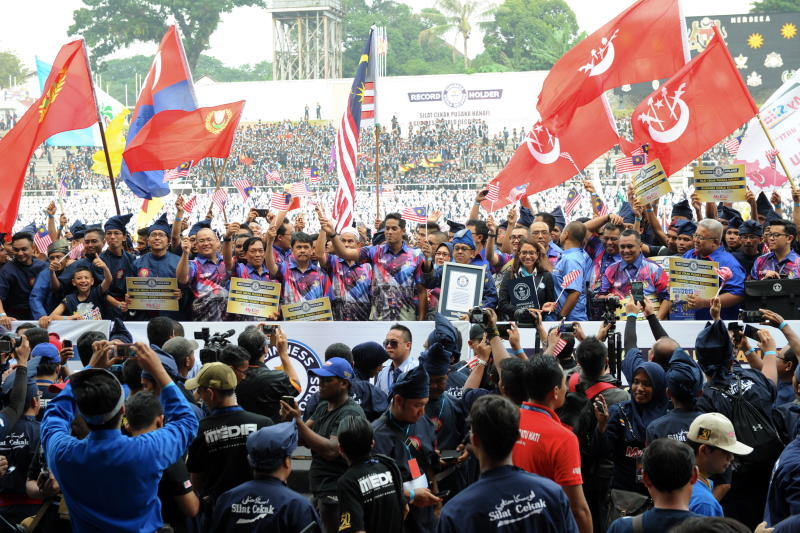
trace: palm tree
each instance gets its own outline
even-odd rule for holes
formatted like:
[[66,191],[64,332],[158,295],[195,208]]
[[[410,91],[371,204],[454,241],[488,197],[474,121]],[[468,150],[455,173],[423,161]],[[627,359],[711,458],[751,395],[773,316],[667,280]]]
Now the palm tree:
[[435,0],[434,6],[441,12],[437,13],[429,9],[425,10],[430,18],[434,25],[420,33],[419,38],[421,43],[429,40],[435,36],[440,36],[451,31],[456,31],[456,37],[461,36],[463,42],[462,51],[465,71],[469,67],[468,50],[468,43],[473,27],[473,23],[481,24],[491,11],[493,7],[484,0]]

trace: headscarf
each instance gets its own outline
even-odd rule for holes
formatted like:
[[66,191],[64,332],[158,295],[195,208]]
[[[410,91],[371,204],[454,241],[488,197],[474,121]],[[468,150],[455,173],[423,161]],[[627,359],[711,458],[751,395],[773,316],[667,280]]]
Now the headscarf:
[[666,396],[666,384],[665,373],[661,366],[653,362],[643,362],[636,366],[632,375],[634,378],[640,370],[644,371],[647,375],[652,385],[653,389],[652,397],[651,401],[645,404],[639,404],[632,398],[630,402],[631,419],[632,429],[644,440],[647,426],[656,419],[666,414],[668,407],[668,400]]

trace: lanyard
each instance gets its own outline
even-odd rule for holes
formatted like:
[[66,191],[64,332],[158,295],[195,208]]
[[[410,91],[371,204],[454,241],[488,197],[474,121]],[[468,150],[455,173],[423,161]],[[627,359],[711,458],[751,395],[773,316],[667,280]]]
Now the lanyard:
[[524,404],[521,407],[526,410],[541,413],[546,415],[552,419],[553,417],[551,413],[546,410],[536,406]]
[[393,417],[388,413],[387,419],[387,423],[394,427],[397,432],[402,434],[403,438],[402,443],[408,455],[409,460],[414,458],[413,454],[410,448],[407,443],[409,433],[411,426],[410,424],[405,427],[405,429],[400,428],[398,424],[395,423]]

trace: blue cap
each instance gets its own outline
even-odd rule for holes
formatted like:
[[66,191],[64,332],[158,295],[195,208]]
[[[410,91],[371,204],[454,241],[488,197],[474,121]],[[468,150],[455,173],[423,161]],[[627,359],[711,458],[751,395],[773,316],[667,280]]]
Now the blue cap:
[[532,210],[524,206],[520,208],[517,224],[527,227],[530,227],[533,223],[535,218]]
[[759,214],[766,215],[770,211],[774,209],[772,205],[764,192],[762,190],[757,198],[757,209]]
[[703,386],[703,379],[702,372],[695,361],[682,349],[678,348],[674,352],[668,364],[666,375],[667,388],[671,391],[672,395],[682,402],[693,402]]
[[85,233],[85,228],[86,230],[84,223],[80,219],[76,219],[76,220],[70,227],[70,231],[73,239],[79,239],[84,237]]
[[[460,356],[462,341],[460,333],[445,316],[438,312],[434,314],[434,329],[429,335],[427,339],[428,350],[437,343],[445,351],[450,359],[454,357],[458,358]],[[430,375],[442,375],[433,373],[429,371]]]
[[739,228],[743,222],[741,214],[738,210],[732,208],[724,205],[720,202],[718,205],[718,215],[720,219],[726,220],[729,228]]
[[377,246],[385,242],[385,231],[382,229],[378,229],[374,234],[371,240],[373,246]]
[[247,437],[246,444],[248,462],[253,469],[266,472],[271,472],[277,469],[283,462],[286,457],[291,455],[298,446],[298,435],[296,421],[289,421],[262,428],[252,433]]
[[740,235],[752,235],[763,236],[763,227],[755,220],[748,220],[743,222],[739,228],[740,232]]
[[127,235],[127,230],[126,228],[132,217],[132,214],[126,214],[124,215],[116,215],[109,218],[106,222],[104,226],[104,231],[114,230],[118,230]]
[[424,367],[420,365],[400,375],[394,384],[391,391],[391,395],[397,394],[407,399],[420,399],[429,397],[429,376]]
[[133,343],[133,338],[131,334],[121,319],[115,317],[112,321],[111,329],[109,335],[109,340],[117,340],[121,341],[125,343]]
[[681,201],[674,204],[672,209],[671,216],[674,217],[678,216],[683,217],[689,220],[693,220],[694,216],[692,209],[688,201],[684,199]]
[[164,232],[167,236],[171,236],[171,227],[167,219],[167,214],[163,213],[149,228],[149,232],[151,233],[154,231],[160,231]]
[[322,367],[309,369],[309,371],[314,374],[321,377],[336,377],[350,381],[352,381],[354,374],[353,368],[347,360],[339,357],[333,357],[325,362]]
[[618,215],[623,218],[624,223],[633,224],[635,221],[635,214],[629,202],[624,202],[621,206],[619,210]]
[[37,228],[35,222],[32,222],[26,226],[21,229],[20,228],[20,232],[29,233],[33,235],[37,233]]
[[465,244],[475,251],[476,247],[471,231],[469,229],[463,229],[456,233],[453,238],[453,244]]
[[365,374],[373,370],[378,366],[383,364],[389,357],[383,346],[376,342],[367,342],[356,345],[351,349],[355,368],[359,371]]
[[554,218],[555,222],[555,226],[563,230],[566,225],[566,219],[562,207],[558,206],[551,214]]
[[733,356],[733,345],[730,336],[726,327],[722,320],[718,320],[713,323],[708,325],[698,334],[695,344],[695,353],[699,364],[707,374],[713,374],[717,368],[724,368]]
[[60,363],[61,361],[57,347],[47,342],[38,344],[31,350],[30,357],[39,357],[41,358],[40,362],[45,363]]
[[203,220],[199,221],[192,226],[189,231],[189,236],[195,235],[202,229],[211,229],[211,221],[207,219]]
[[678,235],[687,235],[691,236],[696,233],[697,227],[692,221],[688,220],[680,220],[675,224],[676,230]]
[[446,222],[449,228],[449,231],[453,233],[457,233],[457,232],[462,230],[466,227],[464,224],[457,222],[449,220],[446,221]]

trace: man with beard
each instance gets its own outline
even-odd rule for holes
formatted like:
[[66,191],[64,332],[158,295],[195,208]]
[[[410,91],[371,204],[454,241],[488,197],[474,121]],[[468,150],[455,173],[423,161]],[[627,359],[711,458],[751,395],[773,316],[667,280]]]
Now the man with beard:
[[741,242],[740,248],[732,254],[748,274],[751,272],[756,259],[762,254],[762,244],[763,228],[761,224],[754,220],[747,220],[739,227],[739,234]]
[[47,268],[47,263],[34,258],[34,250],[33,237],[30,233],[20,232],[12,235],[11,242],[14,259],[0,268],[0,325],[10,330],[12,320],[31,318],[31,313],[29,297],[37,275],[43,270]]

